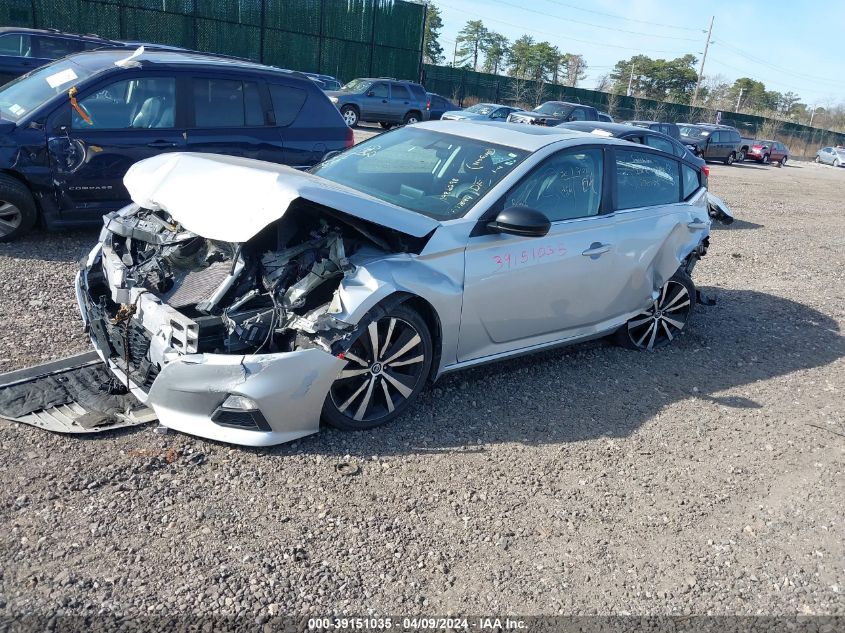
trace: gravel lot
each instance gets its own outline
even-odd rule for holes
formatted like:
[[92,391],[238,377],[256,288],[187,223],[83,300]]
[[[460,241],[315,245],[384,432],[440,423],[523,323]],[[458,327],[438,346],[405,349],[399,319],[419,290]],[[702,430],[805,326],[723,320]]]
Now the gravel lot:
[[[712,167],[711,186],[741,218],[731,227],[714,229],[711,252],[696,269],[695,280],[718,299],[715,307],[699,307],[689,332],[669,348],[643,355],[596,342],[445,377],[399,424],[357,435],[329,430],[295,443],[270,449],[235,448],[147,427],[80,440],[0,421],[0,523],[0,614],[96,613],[101,609],[129,614],[238,614],[262,619],[277,614],[615,613],[656,614],[845,614],[845,495],[843,491],[845,346],[841,332],[845,318],[845,171],[797,162],[784,169],[751,165]],[[95,230],[57,235],[38,233],[13,245],[0,245],[0,317],[6,328],[0,347],[0,372],[86,349],[71,287],[77,261],[97,238]]]

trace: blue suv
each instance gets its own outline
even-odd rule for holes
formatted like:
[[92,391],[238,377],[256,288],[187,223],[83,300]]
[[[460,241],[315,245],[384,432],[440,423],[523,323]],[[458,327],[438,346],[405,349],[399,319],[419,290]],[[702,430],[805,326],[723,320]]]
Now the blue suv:
[[157,51],[137,55],[125,50],[100,50],[65,57],[0,87],[0,241],[10,241],[30,229],[39,219],[50,229],[102,223],[102,215],[126,205],[130,199],[121,179],[136,161],[164,152],[179,151],[218,153],[253,158],[305,168],[320,162],[327,153],[352,146],[353,135],[334,106],[315,83],[301,74],[247,62],[189,52]]

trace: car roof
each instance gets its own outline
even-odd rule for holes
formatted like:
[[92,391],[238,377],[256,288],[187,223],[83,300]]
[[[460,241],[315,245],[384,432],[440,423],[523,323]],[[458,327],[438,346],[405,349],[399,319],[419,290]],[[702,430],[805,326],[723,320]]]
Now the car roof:
[[[189,66],[219,69],[233,68],[245,69],[282,74],[304,78],[300,73],[236,58],[218,56],[191,51],[167,50],[145,50],[143,54],[136,59],[142,66],[161,66],[170,67]],[[109,49],[78,53],[68,57],[75,63],[92,69],[113,67],[114,63],[134,53],[131,49]]]
[[674,125],[678,125],[675,123],[663,121],[649,120],[632,120],[627,122],[628,123],[633,125],[636,124],[655,124]]
[[586,132],[590,132],[595,129],[607,131],[615,136],[631,132],[642,133],[647,132],[667,136],[655,130],[647,130],[638,126],[622,123],[595,121],[577,121],[575,122],[567,122],[556,126],[560,129],[572,129]]
[[553,143],[569,139],[595,142],[599,137],[574,130],[568,130],[561,128],[487,121],[459,120],[448,120],[415,124],[413,128],[442,132],[485,142],[489,142],[527,151],[533,152]]
[[76,38],[83,40],[97,42],[102,42],[119,43],[121,42],[94,34],[80,34],[72,33],[51,29],[40,29],[24,27],[0,27],[0,35],[10,33],[16,33],[33,35],[54,36],[58,36]]

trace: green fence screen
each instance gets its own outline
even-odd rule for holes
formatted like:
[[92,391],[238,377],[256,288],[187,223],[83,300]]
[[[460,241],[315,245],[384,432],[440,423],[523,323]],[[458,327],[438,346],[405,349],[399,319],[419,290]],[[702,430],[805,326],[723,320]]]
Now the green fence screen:
[[[644,99],[532,81],[456,68],[425,64],[424,81],[427,90],[440,94],[462,105],[486,101],[524,106],[532,106],[550,100],[557,100],[581,103],[608,112],[617,120],[657,120],[677,122],[716,122],[717,112],[704,108],[694,108],[687,105]],[[721,112],[720,123],[736,126],[744,135],[783,141],[788,145],[792,155],[812,157],[820,147],[840,144],[845,146],[845,134],[758,116],[729,112]]]
[[363,76],[387,76],[416,80],[420,76],[425,5],[399,0],[122,0],[0,0],[0,25],[52,28],[75,33],[95,33],[104,37],[158,43],[242,57],[289,69],[333,75],[344,81]]

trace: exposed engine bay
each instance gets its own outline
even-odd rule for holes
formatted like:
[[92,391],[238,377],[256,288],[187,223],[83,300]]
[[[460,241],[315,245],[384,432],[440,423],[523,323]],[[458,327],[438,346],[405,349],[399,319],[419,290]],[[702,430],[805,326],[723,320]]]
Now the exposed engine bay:
[[88,324],[102,349],[109,348],[137,383],[148,387],[171,355],[191,353],[247,354],[286,352],[316,346],[337,354],[354,327],[333,317],[341,310],[336,292],[344,276],[356,270],[349,258],[355,254],[366,260],[392,252],[416,251],[422,246],[418,239],[303,201],[245,243],[213,241],[185,229],[162,210],[147,210],[136,205],[107,217],[102,242],[102,268],[88,271]]

